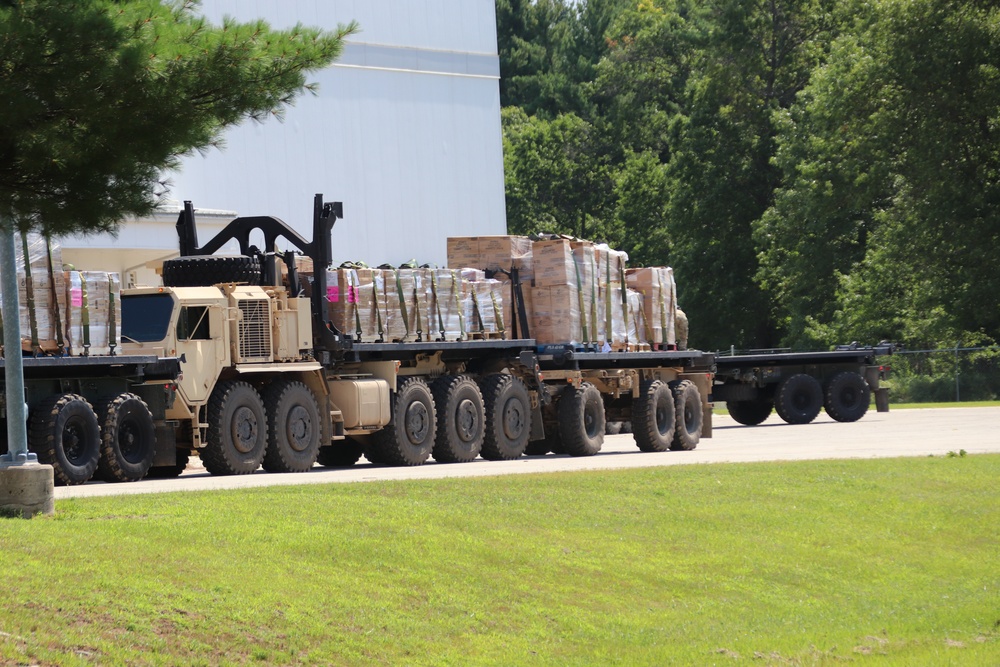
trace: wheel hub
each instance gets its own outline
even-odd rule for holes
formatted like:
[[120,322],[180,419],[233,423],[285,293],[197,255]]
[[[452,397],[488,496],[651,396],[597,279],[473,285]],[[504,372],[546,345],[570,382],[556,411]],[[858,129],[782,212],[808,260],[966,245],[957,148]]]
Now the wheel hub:
[[480,430],[480,425],[479,412],[474,403],[470,399],[465,399],[460,402],[457,409],[457,415],[456,424],[459,437],[466,443],[475,439]]
[[512,399],[507,401],[504,407],[503,422],[503,426],[505,434],[510,440],[516,440],[524,430],[525,426],[525,417],[523,407],[520,401]]
[[407,438],[410,443],[419,446],[425,441],[429,433],[430,427],[429,413],[426,406],[421,401],[415,401],[406,408],[405,429]]
[[296,405],[289,413],[287,423],[287,429],[288,442],[293,449],[300,452],[306,450],[312,439],[313,426],[308,411],[300,405]]
[[240,406],[236,411],[234,415],[232,432],[234,445],[237,450],[242,453],[248,453],[253,450],[258,438],[258,425],[256,416],[251,408],[244,406]]

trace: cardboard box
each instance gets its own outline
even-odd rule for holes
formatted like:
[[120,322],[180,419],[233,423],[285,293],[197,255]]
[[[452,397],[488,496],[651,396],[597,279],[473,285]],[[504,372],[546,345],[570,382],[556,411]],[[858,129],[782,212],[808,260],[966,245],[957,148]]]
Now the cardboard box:
[[480,254],[479,237],[449,237],[446,242],[447,262],[449,267],[467,267],[482,268],[481,263]]
[[644,315],[655,337],[648,342],[655,345],[671,346],[676,345],[676,288],[672,269],[668,267],[649,267],[638,269],[627,269],[626,274],[627,286],[643,294],[643,305]]

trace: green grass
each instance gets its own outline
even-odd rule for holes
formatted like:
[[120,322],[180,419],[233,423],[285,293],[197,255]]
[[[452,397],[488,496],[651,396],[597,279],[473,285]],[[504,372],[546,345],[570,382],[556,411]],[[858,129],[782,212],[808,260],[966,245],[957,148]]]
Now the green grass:
[[1000,401],[966,401],[962,402],[949,402],[927,403],[890,403],[890,409],[938,408],[965,407],[995,407],[1000,406]]
[[299,487],[58,501],[56,517],[0,521],[0,665],[184,664],[465,665],[997,665],[1000,659],[1000,454],[910,459],[665,467],[660,469]]

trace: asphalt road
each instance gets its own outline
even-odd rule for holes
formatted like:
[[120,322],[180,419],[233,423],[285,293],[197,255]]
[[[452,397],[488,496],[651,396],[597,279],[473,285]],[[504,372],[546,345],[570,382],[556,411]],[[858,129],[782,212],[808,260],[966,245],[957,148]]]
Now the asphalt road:
[[821,459],[847,459],[942,455],[963,450],[969,453],[1000,453],[1000,407],[981,408],[906,409],[885,413],[870,412],[860,421],[847,424],[835,422],[823,413],[811,425],[789,425],[774,416],[758,427],[743,427],[727,416],[714,416],[714,437],[702,440],[697,449],[691,452],[639,453],[630,435],[606,436],[604,447],[598,456],[577,458],[566,456],[523,457],[517,461],[493,462],[480,460],[462,464],[440,464],[432,462],[418,467],[401,468],[372,466],[364,459],[351,469],[328,469],[317,467],[308,473],[272,474],[259,471],[251,475],[216,477],[207,474],[195,458],[181,477],[169,480],[148,480],[125,484],[90,483],[86,485],[55,488],[55,499],[128,494],[228,489],[266,486],[358,482],[378,480],[424,479],[583,470],[604,470],[686,464]]

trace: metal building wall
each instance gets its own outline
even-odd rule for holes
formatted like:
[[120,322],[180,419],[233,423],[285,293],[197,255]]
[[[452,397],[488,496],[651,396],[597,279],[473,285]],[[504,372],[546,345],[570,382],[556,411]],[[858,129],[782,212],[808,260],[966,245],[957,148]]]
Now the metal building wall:
[[[233,210],[242,215],[275,215],[309,235],[313,194],[344,202],[345,218],[333,230],[335,261],[360,260],[373,264],[409,260],[445,264],[445,240],[447,236],[501,234],[506,230],[494,0],[204,0],[200,10],[215,24],[228,14],[243,22],[260,17],[279,29],[299,23],[329,28],[357,19],[362,31],[350,38],[339,63],[308,78],[319,84],[318,96],[304,95],[287,113],[283,122],[248,123],[227,133],[224,150],[185,159],[181,172],[170,175],[172,198],[193,201],[197,208]],[[153,248],[175,249],[177,241],[169,234],[145,232],[142,222],[127,226],[120,240]],[[101,240],[66,239],[64,247],[95,246]],[[207,227],[200,236],[203,243],[210,233]]]

